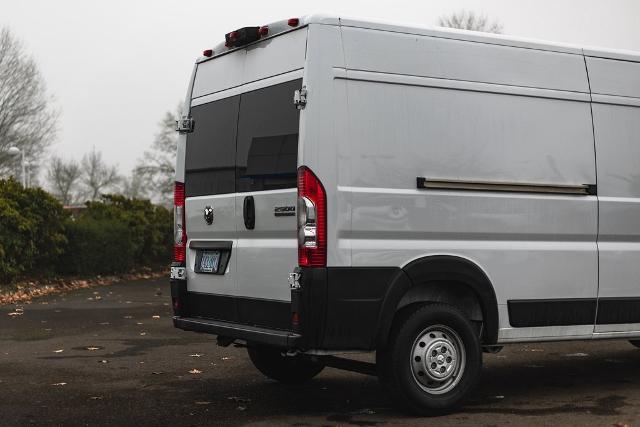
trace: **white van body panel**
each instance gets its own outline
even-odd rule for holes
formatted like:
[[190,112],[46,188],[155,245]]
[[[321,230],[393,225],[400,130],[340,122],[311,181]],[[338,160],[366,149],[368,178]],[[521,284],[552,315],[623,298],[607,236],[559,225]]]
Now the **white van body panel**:
[[[615,299],[640,300],[640,55],[447,29],[427,29],[325,16],[313,16],[301,19],[302,28],[198,62],[190,93],[191,108],[301,78],[308,95],[306,106],[299,111],[298,166],[307,165],[319,178],[327,193],[327,268],[405,267],[417,259],[445,255],[470,261],[487,276],[493,287],[498,305],[498,343],[550,340],[640,336],[640,322],[599,324],[594,311],[601,313],[601,304],[616,304]],[[231,240],[234,246],[227,276],[202,276],[193,272],[195,251],[187,251],[188,291],[287,302],[292,299],[286,276],[297,266],[295,217],[275,218],[274,207],[295,205],[295,188],[187,198],[187,233],[190,240]],[[555,326],[514,327],[510,320],[509,301],[593,301],[593,322]],[[588,187],[593,193],[577,195],[417,188],[416,178],[457,182]],[[246,230],[241,212],[247,195],[256,198],[256,230]],[[223,218],[213,229],[202,224],[202,209],[212,203]],[[184,181],[185,142],[180,136],[176,180]]]
[[[600,280],[599,299],[615,298],[620,299],[638,298],[640,294],[640,60],[636,62],[587,57],[586,61],[594,94],[593,113],[598,165],[598,190],[600,202],[600,231],[599,235],[600,263]],[[596,324],[596,332],[613,332],[640,331],[640,324]]]
[[[350,28],[343,30],[347,68],[352,174],[352,211],[351,245],[353,266],[405,265],[416,259],[434,255],[453,255],[471,260],[486,272],[494,287],[499,305],[506,307],[507,300],[546,298],[595,298],[597,294],[597,198],[449,191],[430,192],[411,188],[417,177],[466,181],[574,184],[595,184],[596,176],[587,77],[583,58],[579,55],[455,41],[429,37]],[[510,329],[507,321],[501,322],[501,337],[553,336],[566,331],[543,328],[534,333],[526,328]],[[588,325],[576,333],[590,335],[594,326]],[[385,51],[387,60],[379,61]]]

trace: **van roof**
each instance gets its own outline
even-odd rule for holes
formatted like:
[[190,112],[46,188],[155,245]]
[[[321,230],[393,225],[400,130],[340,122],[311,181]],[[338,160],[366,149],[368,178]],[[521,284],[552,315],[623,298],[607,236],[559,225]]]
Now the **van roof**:
[[[506,35],[480,32],[433,26],[416,26],[374,19],[342,17],[337,15],[314,14],[305,16],[299,18],[299,24],[292,28],[287,25],[287,20],[278,21],[265,25],[274,30],[270,32],[269,37],[273,37],[289,31],[295,30],[311,24],[342,26],[428,36],[458,40],[549,51],[582,55],[594,57],[612,59],[636,62],[640,62],[640,51],[624,50],[583,46],[572,44],[549,41]],[[224,48],[224,42],[219,44],[213,49],[214,57],[235,49]],[[197,62],[205,61],[212,58],[202,57]]]

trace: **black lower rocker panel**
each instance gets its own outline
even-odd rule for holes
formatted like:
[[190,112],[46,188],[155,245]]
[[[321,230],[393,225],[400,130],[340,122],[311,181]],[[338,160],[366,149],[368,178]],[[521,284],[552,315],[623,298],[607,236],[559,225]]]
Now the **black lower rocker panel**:
[[640,323],[640,298],[635,297],[619,297],[621,298],[579,299],[533,300],[514,300],[508,301],[509,320],[511,327],[531,327],[554,326],[589,325],[595,324],[600,325],[621,324]]
[[635,298],[628,297],[624,298],[600,298],[598,304],[598,310],[596,324],[600,325],[617,324],[640,323],[640,298]]
[[594,324],[596,314],[597,300],[595,299],[569,299],[547,300],[514,300],[508,301],[509,322],[512,327],[533,327],[556,326],[585,325],[590,325]]

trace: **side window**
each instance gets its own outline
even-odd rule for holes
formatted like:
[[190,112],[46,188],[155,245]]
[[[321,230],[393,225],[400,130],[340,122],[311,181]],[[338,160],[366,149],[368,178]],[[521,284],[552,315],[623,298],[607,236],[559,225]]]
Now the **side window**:
[[241,192],[291,188],[296,188],[296,182],[299,122],[299,112],[293,103],[293,92],[301,87],[301,79],[284,83],[242,94],[238,125],[236,172],[236,191]]
[[211,195],[235,192],[236,125],[240,100],[240,96],[236,96],[193,107],[190,112],[195,121],[194,132],[188,135],[186,146],[185,173],[185,188],[187,197],[206,195]]

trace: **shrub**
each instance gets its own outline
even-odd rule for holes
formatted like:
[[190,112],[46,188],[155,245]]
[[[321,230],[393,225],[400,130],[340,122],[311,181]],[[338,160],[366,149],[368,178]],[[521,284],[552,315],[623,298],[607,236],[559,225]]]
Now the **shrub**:
[[112,219],[96,219],[89,216],[83,216],[75,220],[69,220],[66,225],[67,235],[69,241],[65,256],[59,266],[59,271],[65,274],[88,275],[116,273],[130,270],[134,265],[134,248],[132,242],[128,238],[128,229],[125,223]]
[[172,239],[172,213],[163,207],[153,205],[150,201],[130,199],[120,196],[103,196],[103,201],[87,203],[86,208],[75,217],[71,217],[53,197],[39,188],[24,188],[13,179],[0,180],[0,284],[9,283],[19,278],[28,277],[48,276],[54,273],[90,275],[124,272],[139,266],[155,266],[168,263],[171,257]]
[[24,188],[13,179],[0,180],[0,283],[9,282],[22,275],[39,276],[47,275],[51,273],[63,253],[67,242],[64,225],[65,221],[68,216],[61,204],[40,188]]
[[61,266],[61,271],[74,274],[111,273],[122,272],[130,269],[134,266],[151,266],[169,262],[171,254],[172,224],[172,213],[163,207],[154,205],[147,200],[128,199],[122,196],[106,195],[98,202],[87,202],[87,208],[76,218],[67,223],[69,242],[68,250],[65,256],[65,264]]

